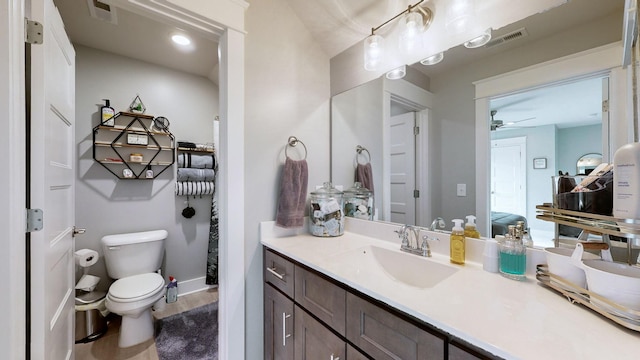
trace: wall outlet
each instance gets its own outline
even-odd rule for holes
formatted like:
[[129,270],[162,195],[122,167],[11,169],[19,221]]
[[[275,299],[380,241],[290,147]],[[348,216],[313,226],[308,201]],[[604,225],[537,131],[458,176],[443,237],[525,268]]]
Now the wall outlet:
[[460,197],[466,197],[466,184],[457,184],[457,196]]

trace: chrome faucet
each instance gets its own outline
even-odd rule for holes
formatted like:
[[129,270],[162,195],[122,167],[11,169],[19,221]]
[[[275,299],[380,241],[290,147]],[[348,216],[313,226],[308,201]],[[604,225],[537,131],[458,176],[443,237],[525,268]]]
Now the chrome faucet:
[[[428,240],[440,240],[436,238],[429,238],[426,234],[420,238],[420,234],[421,228],[416,226],[408,225],[402,225],[399,230],[395,230],[401,240],[401,246],[400,250],[410,253],[426,257],[431,257],[431,252]],[[420,244],[417,243],[421,240]]]
[[441,229],[445,229],[446,225],[443,218],[439,217],[436,217],[431,224],[429,228],[430,231],[437,231],[437,227],[439,227]]

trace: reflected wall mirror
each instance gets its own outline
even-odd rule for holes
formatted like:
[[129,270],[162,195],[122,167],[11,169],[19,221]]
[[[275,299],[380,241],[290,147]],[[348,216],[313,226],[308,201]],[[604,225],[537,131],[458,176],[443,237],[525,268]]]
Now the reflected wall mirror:
[[[621,24],[624,1],[600,2],[589,0],[576,0],[494,31],[494,37],[520,30],[524,36],[501,45],[470,50],[460,46],[446,51],[442,63],[428,67],[417,63],[409,67],[404,81],[420,85],[432,99],[426,122],[417,135],[419,146],[415,148],[416,159],[423,157],[415,165],[415,183],[428,185],[417,188],[419,197],[415,199],[418,209],[425,209],[421,216],[416,217],[416,224],[427,227],[436,216],[446,219],[446,228],[450,229],[452,219],[474,214],[478,216],[478,227],[484,237],[490,234],[490,143],[492,138],[490,113],[496,105],[495,118],[511,124],[495,132],[502,134],[514,131],[541,131],[536,124],[524,120],[538,115],[527,115],[526,92],[541,87],[542,83],[533,86],[525,81],[520,84],[514,83],[508,90],[490,91],[477,95],[478,82],[484,79],[498,78],[508,73],[580,52],[619,42],[621,38]],[[374,107],[381,108],[389,120],[394,114],[408,110],[393,102],[389,91],[373,92],[372,96],[363,94],[363,90],[382,79],[377,79],[332,97],[332,133],[331,156],[332,179],[333,183],[341,183],[340,167],[352,166],[355,146],[361,144],[369,149],[373,158],[384,159],[382,154],[391,150],[389,124],[368,124],[367,133],[358,132],[359,143],[348,143],[349,153],[341,148],[347,139],[344,134],[354,134],[357,120],[357,113]],[[612,126],[607,125],[593,149],[581,150],[565,162],[554,156],[538,155],[533,151],[527,154],[527,165],[532,168],[533,158],[544,157],[548,159],[547,170],[556,174],[560,168],[570,173],[576,171],[576,159],[585,153],[596,152],[607,158]],[[547,76],[546,85],[558,85],[588,78],[604,93],[601,80],[609,76],[586,69],[581,73],[568,73],[554,78]],[[391,176],[391,164],[383,162],[377,164],[372,162],[374,174],[390,174],[378,180],[377,186],[390,190],[398,184]],[[378,210],[378,220],[400,222],[383,209],[385,201],[376,199]],[[593,127],[603,127],[599,110],[585,114]],[[338,98],[353,96],[358,92],[362,92],[349,105],[348,109],[338,103]],[[551,173],[548,179],[541,180],[539,184],[547,184],[545,192],[551,196]],[[576,144],[566,141],[557,147],[573,148]],[[389,198],[388,208],[396,207],[396,203]],[[541,126],[558,128],[553,122]],[[584,31],[602,36],[584,36]],[[535,211],[525,217],[535,220]],[[601,100],[597,100],[594,106],[601,108]],[[375,196],[388,197],[377,190]],[[382,94],[388,94],[390,99],[383,99]],[[344,117],[337,121],[338,112]],[[521,101],[519,108],[515,102]],[[477,103],[480,96],[482,104]]]
[[581,174],[588,175],[599,165],[603,162],[602,154],[598,153],[589,153],[580,157],[577,162],[576,166],[577,170],[576,169],[576,174]]

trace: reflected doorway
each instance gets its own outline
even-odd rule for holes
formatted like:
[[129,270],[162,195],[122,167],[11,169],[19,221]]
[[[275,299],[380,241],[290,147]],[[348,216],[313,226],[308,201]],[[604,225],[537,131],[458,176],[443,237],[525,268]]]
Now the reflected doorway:
[[[492,228],[498,212],[524,216],[536,246],[545,246],[551,244],[554,237],[554,224],[536,219],[535,205],[552,202],[552,176],[557,175],[559,171],[573,175],[577,172],[576,163],[581,156],[588,153],[604,153],[604,147],[608,145],[604,139],[608,137],[608,113],[603,111],[603,101],[608,100],[608,77],[602,75],[551,84],[503,96],[491,98],[489,104],[491,114],[490,135],[492,143],[490,169]],[[494,142],[514,141],[518,138],[526,139],[524,147],[524,168],[519,171],[524,178],[523,186],[525,190],[524,211],[514,207],[509,211],[505,211],[505,203],[499,204],[494,200],[494,193],[517,186],[515,179],[504,184],[500,179],[510,177],[506,174],[494,174],[495,169],[498,161],[503,169],[509,157],[508,148],[503,149],[498,156],[493,150]],[[545,167],[534,166],[534,159],[544,159]],[[514,163],[506,169],[512,169],[518,166]]]

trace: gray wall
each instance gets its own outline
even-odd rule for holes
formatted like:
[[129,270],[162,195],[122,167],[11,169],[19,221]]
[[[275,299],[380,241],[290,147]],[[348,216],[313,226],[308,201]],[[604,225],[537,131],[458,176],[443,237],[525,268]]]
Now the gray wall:
[[[76,224],[87,229],[86,234],[76,237],[76,249],[87,248],[96,250],[102,255],[99,241],[102,236],[109,234],[160,229],[166,229],[169,234],[166,244],[163,276],[173,275],[181,282],[193,280],[192,286],[199,281],[204,287],[206,264],[211,196],[191,200],[191,206],[196,209],[196,216],[187,220],[181,216],[185,198],[174,196],[176,164],[153,180],[119,180],[92,159],[92,128],[99,123],[99,107],[103,98],[110,98],[116,112],[126,109],[135,96],[139,94],[147,109],[146,114],[168,117],[170,124],[170,130],[176,138],[198,142],[213,142],[213,120],[218,112],[218,87],[206,78],[179,72],[147,63],[85,47],[76,45],[76,137],[78,161],[78,172],[76,180]],[[100,287],[106,289],[109,284],[102,258],[90,271],[102,278]]]
[[556,170],[561,170],[572,175],[576,175],[576,163],[579,158],[588,153],[602,153],[602,129],[600,125],[585,126],[562,129],[558,130],[557,146],[558,158],[558,166]]
[[[284,149],[288,136],[293,135],[303,141],[308,150],[309,190],[315,185],[329,180],[329,96],[329,59],[297,17],[285,0],[261,0],[252,2],[246,13],[245,78],[245,249],[246,283],[245,326],[246,359],[263,359],[262,249],[259,240],[259,222],[275,219],[281,169],[284,162]],[[288,153],[295,159],[299,146]],[[241,241],[244,239],[229,239],[229,241]]]
[[[434,172],[441,175],[434,180],[432,193],[434,197],[433,214],[449,219],[459,215],[475,213],[475,101],[475,89],[472,82],[585,50],[617,41],[621,39],[620,18],[616,14],[602,18],[583,27],[578,27],[535,42],[524,47],[517,48],[498,55],[487,57],[475,62],[432,77],[430,91],[435,94],[434,120],[432,129],[434,136],[430,144],[430,148],[436,157],[433,162]],[[467,183],[467,197],[456,197],[456,183]],[[478,218],[478,222],[485,221]]]

